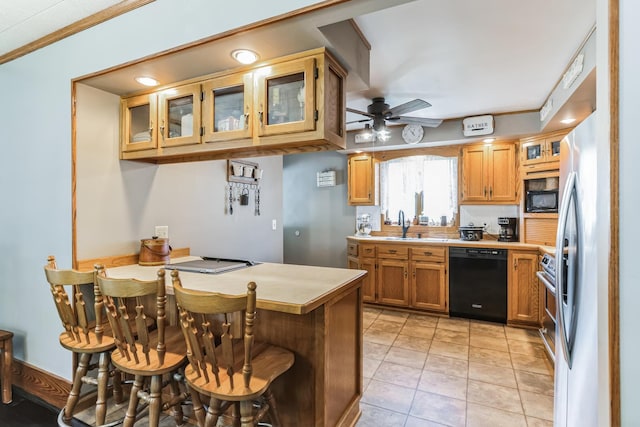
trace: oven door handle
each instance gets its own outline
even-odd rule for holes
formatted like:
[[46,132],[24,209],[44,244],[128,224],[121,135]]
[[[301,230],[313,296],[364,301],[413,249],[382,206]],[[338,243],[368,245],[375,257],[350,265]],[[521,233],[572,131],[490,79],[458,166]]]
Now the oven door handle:
[[540,271],[539,270],[536,274],[539,280],[541,280],[545,286],[553,295],[555,298],[556,292],[556,288],[547,278],[544,272]]

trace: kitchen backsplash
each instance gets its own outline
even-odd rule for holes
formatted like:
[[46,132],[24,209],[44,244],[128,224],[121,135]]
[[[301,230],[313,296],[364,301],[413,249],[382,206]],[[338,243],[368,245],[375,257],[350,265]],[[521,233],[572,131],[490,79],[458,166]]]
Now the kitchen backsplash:
[[[481,226],[487,224],[486,232],[490,234],[499,234],[499,227],[497,221],[498,217],[519,217],[518,205],[460,205],[460,225],[468,225],[472,223],[477,226]],[[381,210],[380,206],[356,206],[356,215],[369,214],[371,218],[372,231],[381,231]],[[354,225],[354,234],[355,232],[355,223]]]
[[[357,217],[363,214],[370,214],[370,219],[372,231],[381,231],[381,210],[380,206],[356,206],[356,217]],[[356,224],[354,222],[354,234],[355,232],[355,228]]]
[[486,232],[490,234],[499,234],[499,227],[497,221],[497,217],[519,217],[518,205],[460,205],[460,225],[468,225],[472,223],[477,226],[487,225]]

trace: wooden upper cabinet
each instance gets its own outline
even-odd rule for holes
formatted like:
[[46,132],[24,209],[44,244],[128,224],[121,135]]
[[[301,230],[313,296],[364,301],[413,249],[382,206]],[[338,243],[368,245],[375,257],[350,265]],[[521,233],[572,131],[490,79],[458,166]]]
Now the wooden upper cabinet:
[[485,146],[473,146],[471,147],[464,147],[462,157],[463,161],[462,174],[462,200],[470,202],[475,201],[483,201],[487,200],[488,194],[488,173],[487,168],[488,164]]
[[528,138],[524,138],[520,140],[520,163],[524,177],[529,174],[559,169],[560,145],[562,140],[571,129],[565,129],[555,132],[538,135]]
[[259,136],[267,136],[287,133],[315,131],[316,122],[315,77],[317,73],[315,58],[307,58],[266,67],[256,70],[255,74],[256,96],[255,106],[256,110],[255,125]]
[[251,138],[253,129],[253,86],[252,73],[239,73],[203,81],[202,89],[204,98],[202,114],[203,136],[204,142],[217,142]]
[[121,150],[124,152],[133,152],[139,150],[157,149],[158,136],[157,105],[157,94],[147,94],[124,99],[121,100]]
[[516,167],[515,144],[504,144],[487,147],[489,158],[488,178],[489,186],[489,200],[495,202],[512,202],[516,201]]
[[[204,76],[160,89],[153,94],[123,99],[121,159],[155,162],[173,162],[294,153],[346,148],[346,97],[345,86],[346,72],[324,47],[263,62],[254,66],[248,66]],[[137,104],[149,104],[146,110],[132,110]],[[154,104],[150,104],[151,97],[157,97],[157,115]],[[138,120],[137,116],[146,116],[145,120]],[[145,131],[152,137],[145,140]]]
[[158,111],[159,125],[161,140],[161,146],[166,147],[196,144],[201,143],[201,85],[198,83],[164,90],[158,94]]
[[511,143],[504,144],[480,145],[464,146],[462,150],[461,203],[517,203],[516,176],[516,166],[515,145]]
[[377,186],[375,170],[375,163],[373,157],[368,154],[350,156],[348,162],[348,203],[351,205],[375,205],[377,202]]

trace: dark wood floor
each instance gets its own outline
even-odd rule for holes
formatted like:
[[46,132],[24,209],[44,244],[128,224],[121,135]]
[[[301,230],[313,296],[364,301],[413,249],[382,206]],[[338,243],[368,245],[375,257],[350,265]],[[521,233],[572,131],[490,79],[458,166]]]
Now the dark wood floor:
[[[20,389],[13,387],[13,401],[9,404],[4,404],[0,403],[0,426],[7,427],[51,427],[57,425],[57,420],[58,410],[35,396],[26,393]],[[75,427],[85,427],[87,425],[74,419],[72,425]]]

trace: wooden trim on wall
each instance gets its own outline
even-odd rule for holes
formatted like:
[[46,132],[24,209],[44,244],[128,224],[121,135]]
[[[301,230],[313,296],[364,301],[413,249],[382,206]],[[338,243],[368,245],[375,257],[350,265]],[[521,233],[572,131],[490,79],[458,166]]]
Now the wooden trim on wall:
[[125,13],[152,2],[156,0],[124,0],[112,6],[62,28],[5,54],[0,56],[0,64],[8,62],[61,40],[67,37],[82,31]]
[[[77,263],[76,269],[83,271],[93,270],[95,264],[102,264],[106,268],[114,267],[137,264],[139,254],[135,254],[121,255],[82,260],[78,260]],[[171,250],[171,256],[176,258],[190,255],[190,248],[177,248]]]
[[12,379],[13,385],[20,388],[30,394],[34,395],[57,408],[63,408],[71,389],[71,382],[17,359],[13,359],[12,368]]
[[619,190],[619,62],[619,0],[609,0],[609,25],[609,96],[610,136],[610,228],[609,269],[608,273],[609,281],[609,308],[609,345],[610,407],[610,426],[621,426],[620,362],[620,300],[619,255],[619,205],[620,201]]

